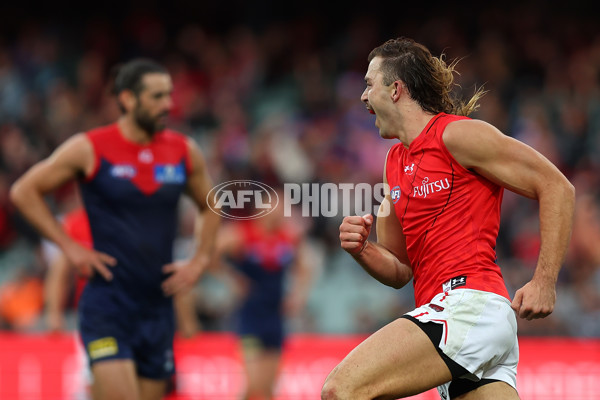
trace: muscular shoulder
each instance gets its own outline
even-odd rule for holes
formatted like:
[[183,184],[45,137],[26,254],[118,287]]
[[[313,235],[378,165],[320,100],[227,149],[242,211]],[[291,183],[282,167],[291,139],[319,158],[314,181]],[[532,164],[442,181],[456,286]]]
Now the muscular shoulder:
[[80,174],[84,174],[90,170],[93,165],[94,159],[93,149],[89,140],[85,134],[76,134],[68,139],[55,149],[53,153],[47,158],[38,163],[41,169],[47,174],[59,176],[63,176],[70,179]]
[[480,120],[470,119],[465,119],[452,122],[448,124],[442,136],[444,144],[453,157],[464,167],[468,169],[475,167],[483,160],[496,150],[498,150],[506,136],[491,124]]
[[78,166],[83,167],[89,159],[93,158],[93,147],[88,137],[85,133],[79,133],[74,135],[57,148],[51,157],[51,159],[74,163]]

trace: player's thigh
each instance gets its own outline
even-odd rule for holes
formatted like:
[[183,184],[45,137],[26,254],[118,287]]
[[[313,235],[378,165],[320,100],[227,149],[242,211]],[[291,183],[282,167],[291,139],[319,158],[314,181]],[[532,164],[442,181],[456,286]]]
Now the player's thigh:
[[140,400],[161,400],[165,396],[167,388],[168,383],[167,379],[161,380],[152,379],[141,377],[137,379],[138,381],[140,392]]
[[94,400],[136,400],[140,398],[135,366],[132,360],[128,359],[112,359],[94,363],[91,368],[93,376],[93,388]]
[[258,391],[263,392],[271,388],[277,372],[281,354],[281,350],[277,348],[271,348],[266,346],[263,339],[257,336],[247,335],[241,339],[246,374],[248,391]]
[[453,400],[519,400],[520,398],[516,390],[506,382],[498,381],[481,386],[474,390],[452,399]]
[[395,399],[402,396],[413,395],[435,387],[451,380],[451,373],[429,338],[416,324],[406,318],[399,318],[373,334],[353,350],[327,377],[322,394],[323,399]]
[[259,391],[265,393],[270,393],[274,387],[277,375],[280,359],[280,353],[275,350],[264,350],[261,354],[246,361],[246,367],[248,382],[248,389]]
[[266,349],[263,354],[262,367],[263,372],[265,376],[265,380],[272,385],[276,379],[281,357],[281,352],[276,349]]
[[194,290],[187,290],[189,291],[178,293],[173,296],[173,301],[177,325],[177,329],[182,337],[187,338],[193,337],[195,335],[200,331],[200,325],[196,313],[195,294]]

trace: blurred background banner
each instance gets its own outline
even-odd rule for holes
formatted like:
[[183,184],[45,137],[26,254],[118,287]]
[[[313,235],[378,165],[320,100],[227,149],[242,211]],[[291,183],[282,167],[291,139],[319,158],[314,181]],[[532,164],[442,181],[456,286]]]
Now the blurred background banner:
[[[85,377],[82,357],[75,342],[77,338],[71,335],[23,335],[1,334],[0,339],[0,399],[36,400],[85,399]],[[600,343],[570,339],[542,339],[520,338],[521,359],[518,369],[519,374],[517,384],[521,398],[531,400],[596,400],[600,391]],[[167,400],[226,400],[239,398],[245,384],[243,370],[236,338],[229,334],[204,334],[192,339],[176,339],[175,354],[177,365],[176,393],[170,395]],[[276,400],[312,400],[320,398],[320,389],[329,371],[353,348],[363,340],[365,336],[349,335],[342,336],[328,335],[294,335],[289,340],[284,350],[281,374],[276,391]],[[411,398],[422,400],[435,400],[440,398],[435,389]]]

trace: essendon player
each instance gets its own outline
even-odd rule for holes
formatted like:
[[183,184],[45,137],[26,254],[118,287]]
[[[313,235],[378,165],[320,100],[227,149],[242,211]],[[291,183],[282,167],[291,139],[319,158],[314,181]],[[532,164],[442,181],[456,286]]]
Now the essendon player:
[[[328,376],[322,391],[322,399],[394,399],[413,395],[437,387],[442,399],[519,399],[516,389],[516,370],[518,355],[516,315],[524,319],[543,318],[552,312],[555,301],[555,285],[570,236],[574,203],[574,189],[562,173],[537,151],[505,135],[489,124],[466,117],[476,108],[480,90],[466,104],[452,98],[454,63],[447,66],[442,57],[433,57],[427,48],[409,39],[399,37],[373,49],[368,58],[370,63],[365,77],[366,87],[361,99],[376,117],[375,124],[383,138],[400,140],[388,152],[384,177],[390,188],[377,217],[377,243],[367,241],[373,222],[372,215],[346,217],[340,227],[341,246],[371,275],[383,283],[399,289],[413,279],[417,308],[379,330],[353,350]],[[496,260],[495,247],[499,226],[503,188],[539,201],[541,246],[538,263],[532,280],[516,292],[511,302]]]

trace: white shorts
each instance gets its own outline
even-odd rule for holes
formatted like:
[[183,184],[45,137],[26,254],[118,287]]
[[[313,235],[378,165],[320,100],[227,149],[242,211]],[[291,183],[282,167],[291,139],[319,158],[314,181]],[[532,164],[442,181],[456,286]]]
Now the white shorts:
[[[442,325],[443,329],[438,347],[445,355],[468,371],[469,373],[459,377],[474,381],[485,379],[491,379],[505,382],[516,389],[516,371],[519,357],[516,318],[509,301],[505,297],[492,293],[469,289],[455,289],[435,296],[430,303],[422,306],[406,314],[423,323],[431,322]],[[449,399],[449,389],[451,381],[437,388],[443,399]]]

